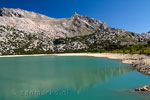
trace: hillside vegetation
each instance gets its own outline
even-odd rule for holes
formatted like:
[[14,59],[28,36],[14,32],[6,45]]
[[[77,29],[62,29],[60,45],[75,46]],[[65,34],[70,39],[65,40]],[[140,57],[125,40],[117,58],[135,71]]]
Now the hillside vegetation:
[[137,54],[146,54],[150,55],[150,43],[148,44],[141,44],[127,47],[127,46],[122,47],[117,49],[113,48],[115,49],[106,50],[102,49],[98,49],[97,52],[102,52],[115,53],[124,53]]

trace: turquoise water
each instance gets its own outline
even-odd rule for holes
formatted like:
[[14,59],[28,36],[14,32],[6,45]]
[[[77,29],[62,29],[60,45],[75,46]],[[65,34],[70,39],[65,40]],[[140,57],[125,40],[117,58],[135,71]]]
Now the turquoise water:
[[35,56],[31,57],[20,57],[4,58],[0,58],[0,100],[150,100],[150,94],[142,93],[136,93],[131,90],[135,88],[146,85],[150,82],[150,77],[141,74],[131,69],[131,67],[127,64],[122,64],[119,60],[115,60],[103,58],[85,57],[75,57],[71,56],[69,57],[47,56]]

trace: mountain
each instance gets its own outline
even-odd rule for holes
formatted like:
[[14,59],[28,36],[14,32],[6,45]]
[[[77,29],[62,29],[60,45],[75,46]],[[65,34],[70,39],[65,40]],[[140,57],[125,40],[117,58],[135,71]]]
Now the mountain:
[[97,29],[102,28],[106,28],[106,27],[105,23],[100,22],[92,18],[87,17],[78,15],[76,12],[72,17],[68,18],[58,19],[52,18],[36,13],[23,10],[19,9],[14,9],[2,8],[0,11],[0,24],[2,25],[14,27],[16,29],[21,30],[25,32],[29,32],[33,34],[43,33],[49,37],[55,37],[53,38],[60,37],[71,37],[88,34],[94,33]]
[[67,52],[84,51],[82,52],[88,51],[92,51],[97,49],[106,48],[118,48],[121,46],[126,46],[140,44],[146,44],[150,39],[150,33],[137,34],[132,32],[127,31],[120,29],[115,28],[107,27],[106,22],[101,22],[93,18],[92,18],[85,16],[80,15],[76,13],[72,16],[69,18],[65,18],[59,19],[51,18],[47,16],[33,12],[28,11],[20,9],[5,8],[1,8],[3,9],[0,9],[0,53],[1,55],[20,54],[25,54],[46,53]]

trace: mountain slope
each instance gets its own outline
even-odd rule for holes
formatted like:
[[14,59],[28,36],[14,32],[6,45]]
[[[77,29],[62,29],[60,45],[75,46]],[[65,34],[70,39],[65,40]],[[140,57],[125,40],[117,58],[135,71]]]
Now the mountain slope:
[[57,37],[70,37],[82,35],[94,33],[97,29],[106,27],[105,24],[104,22],[104,24],[92,18],[87,17],[79,15],[76,13],[71,17],[70,18],[58,19],[52,18],[36,13],[23,10],[19,9],[14,9],[2,8],[0,11],[0,25],[10,26],[15,28],[16,29],[35,34],[39,33],[43,33],[50,37],[56,38]]
[[132,32],[126,31],[125,30],[108,27],[107,26],[105,22],[103,23],[95,19],[84,16],[79,15],[76,13],[71,17],[70,18],[58,19],[48,17],[40,14],[19,9],[14,9],[2,8],[0,11],[0,53],[1,55],[20,54],[25,54],[46,53],[67,52],[71,52],[80,51],[84,52],[91,51],[95,51],[95,50],[104,48],[109,49],[118,48],[121,46],[127,46],[141,44],[147,44],[147,43],[150,39],[150,33],[136,34]]

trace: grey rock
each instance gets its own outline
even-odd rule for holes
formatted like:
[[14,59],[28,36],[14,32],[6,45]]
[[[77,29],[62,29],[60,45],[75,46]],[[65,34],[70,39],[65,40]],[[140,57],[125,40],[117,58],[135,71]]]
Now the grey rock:
[[135,91],[142,92],[150,92],[150,85],[145,86],[140,88],[136,88]]
[[100,22],[92,18],[91,18],[84,16],[78,15],[76,12],[72,17],[68,18],[57,19],[48,17],[44,15],[28,11],[20,9],[4,8],[3,7],[0,11],[0,25],[9,26],[13,27],[16,29],[21,30],[25,32],[29,32],[33,34],[42,33],[43,33],[48,36],[53,38],[64,37],[72,37],[77,36],[90,34],[94,33],[98,28],[99,30],[99,26],[103,24],[103,23]]
[[124,45],[130,45],[143,44],[147,43],[150,39],[150,33],[137,34],[132,32],[127,31],[120,29],[115,28],[107,27],[106,22],[103,23],[93,18],[88,17],[86,16],[82,16],[76,13],[71,17],[69,18],[57,19],[48,17],[44,15],[24,10],[20,9],[2,8],[0,11],[0,54],[4,55],[9,54],[21,54],[28,53],[26,54],[37,53],[48,53],[70,51],[72,52],[78,50],[87,50],[91,49],[94,50],[101,48],[105,48],[116,47]]

